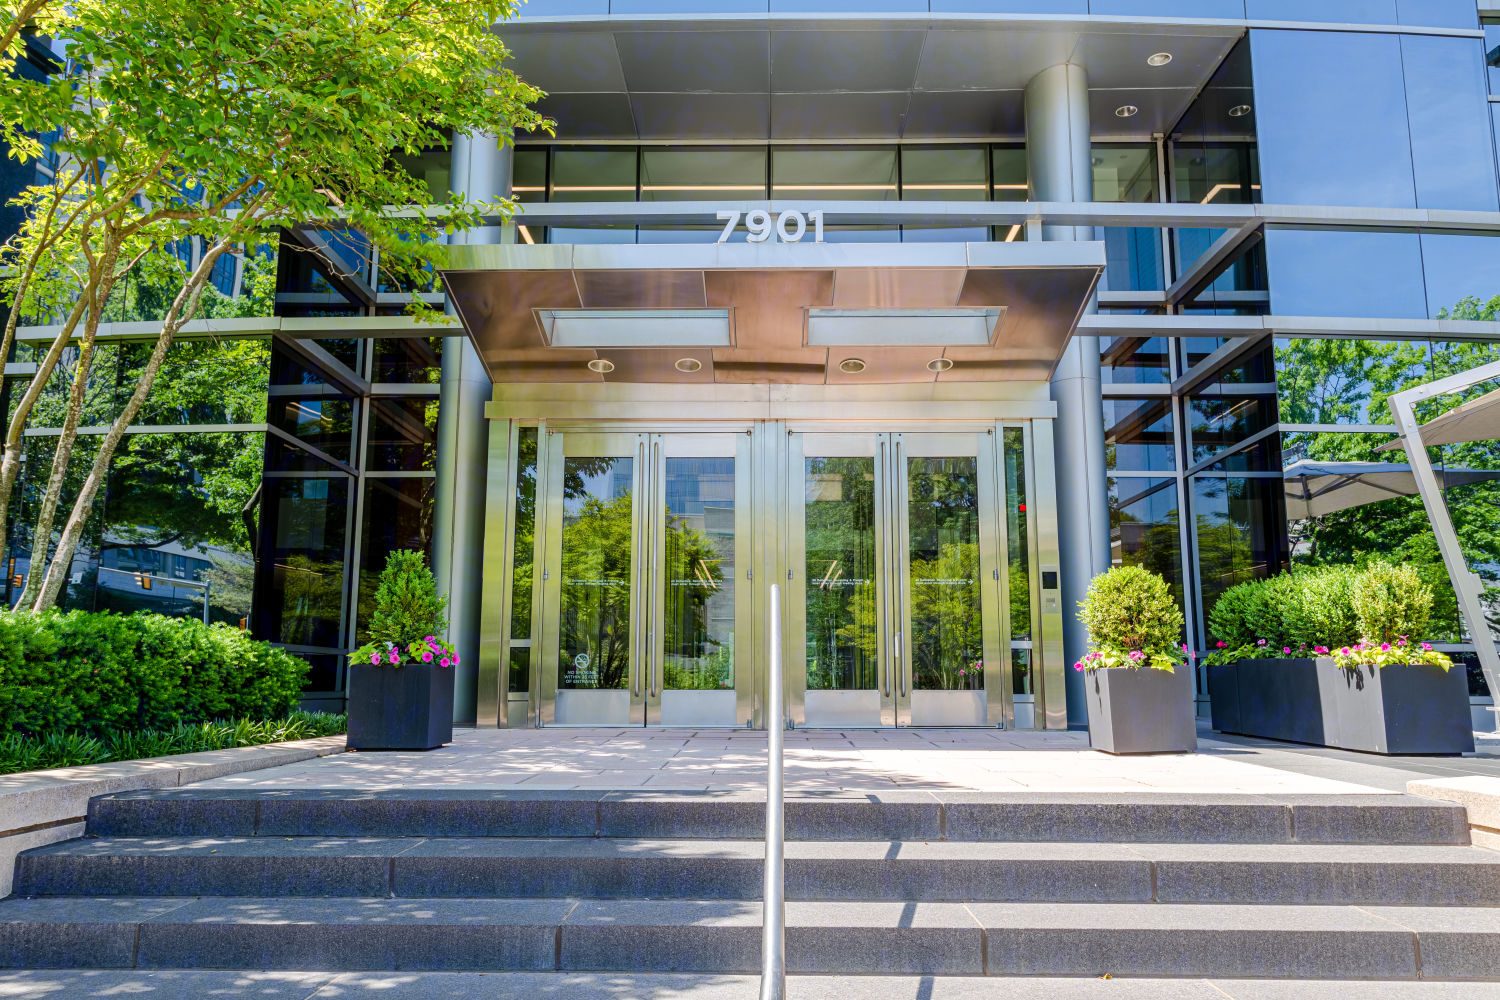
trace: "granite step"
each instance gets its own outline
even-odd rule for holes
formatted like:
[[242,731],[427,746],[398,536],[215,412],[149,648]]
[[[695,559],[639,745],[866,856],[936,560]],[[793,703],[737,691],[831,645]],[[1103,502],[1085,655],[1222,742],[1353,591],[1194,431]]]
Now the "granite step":
[[[26,852],[17,859],[15,893],[28,896],[345,896],[415,898],[620,898],[759,899],[764,843],[750,840],[258,837],[109,838],[78,839]],[[804,900],[943,901],[1170,902],[1474,905],[1500,905],[1500,853],[1458,846],[1364,846],[1354,853],[1343,845],[1275,844],[1190,844],[913,841],[793,841],[786,848],[787,898]]]
[[[10,1000],[117,1000],[201,1000],[205,997],[253,997],[257,1000],[479,1000],[516,997],[551,1000],[759,1000],[759,980],[757,976],[681,973],[421,973],[249,972],[146,970],[89,971],[48,970],[0,973],[0,995]],[[1095,978],[880,976],[790,976],[787,981],[787,1000],[1393,1000],[1500,1000],[1500,983],[1413,981]]]
[[[786,802],[787,836],[793,840],[899,840],[1243,843],[1468,844],[1468,830],[1462,806],[1404,795],[1239,796],[1138,793],[1114,795],[899,791],[795,793]],[[763,836],[764,800],[758,793],[531,790],[249,790],[184,788],[103,795],[89,803],[88,831],[99,836],[578,837],[753,839]]]
[[[219,898],[14,898],[0,902],[0,966],[8,968],[121,968],[436,971],[562,971],[754,973],[760,962],[760,904],[751,901]],[[1413,980],[1495,979],[1500,965],[1500,908],[1308,906],[1134,903],[1073,904],[1039,903],[792,902],[787,905],[787,966],[791,972],[843,974],[1202,977]]]

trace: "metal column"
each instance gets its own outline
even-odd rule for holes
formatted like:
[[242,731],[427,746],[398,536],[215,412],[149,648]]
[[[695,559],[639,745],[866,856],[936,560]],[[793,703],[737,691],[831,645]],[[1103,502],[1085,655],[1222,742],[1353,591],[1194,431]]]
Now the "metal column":
[[[1051,396],[1059,407],[1055,427],[1056,466],[1067,478],[1057,483],[1062,624],[1064,661],[1070,663],[1080,659],[1087,649],[1087,633],[1077,618],[1076,609],[1091,579],[1111,565],[1099,345],[1097,337],[1073,337],[1051,381]],[[1092,201],[1092,162],[1087,77],[1084,67],[1069,62],[1046,69],[1029,81],[1024,93],[1030,197],[1034,201]],[[1067,718],[1070,725],[1087,723],[1082,674],[1067,670]],[[1044,240],[1093,240],[1092,228],[1043,226]]]
[[[478,355],[466,337],[448,337],[443,343],[436,472],[436,491],[432,561],[440,593],[448,595],[449,639],[461,654],[455,689],[454,722],[494,726],[496,718],[477,719],[479,650],[486,477],[489,429],[484,415],[493,388]],[[509,195],[512,169],[511,147],[494,135],[454,136],[450,188],[477,202],[488,202]],[[454,236],[455,241],[476,244],[507,242],[510,227],[487,227]]]

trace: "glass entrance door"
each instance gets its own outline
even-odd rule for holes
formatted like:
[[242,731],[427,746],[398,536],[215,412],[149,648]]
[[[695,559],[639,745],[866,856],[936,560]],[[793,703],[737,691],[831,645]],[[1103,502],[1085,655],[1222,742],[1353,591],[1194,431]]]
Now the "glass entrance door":
[[801,616],[802,649],[789,648],[789,663],[801,660],[801,675],[788,678],[798,724],[811,727],[901,725],[950,726],[1003,724],[1010,677],[1000,653],[1008,644],[1008,609],[1001,600],[1007,569],[1001,559],[1004,537],[998,448],[993,431],[971,433],[800,434],[800,497],[790,507],[794,518],[793,543],[801,542],[801,559],[793,558],[791,581],[801,575],[801,601],[793,595],[790,611]]
[[544,525],[540,541],[542,574],[540,722],[557,725],[731,726],[747,722],[749,691],[736,668],[735,630],[740,597],[735,586],[740,519],[745,515],[737,466],[743,467],[743,434],[606,434],[548,431]]

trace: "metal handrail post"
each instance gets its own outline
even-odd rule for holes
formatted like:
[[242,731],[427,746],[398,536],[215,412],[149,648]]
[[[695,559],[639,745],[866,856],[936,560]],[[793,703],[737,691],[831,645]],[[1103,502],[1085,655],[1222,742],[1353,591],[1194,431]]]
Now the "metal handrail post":
[[781,651],[780,589],[777,584],[770,586],[770,645],[767,714],[768,745],[767,768],[767,788],[763,904],[763,963],[760,1000],[785,1000],[784,804],[783,750],[785,729]]

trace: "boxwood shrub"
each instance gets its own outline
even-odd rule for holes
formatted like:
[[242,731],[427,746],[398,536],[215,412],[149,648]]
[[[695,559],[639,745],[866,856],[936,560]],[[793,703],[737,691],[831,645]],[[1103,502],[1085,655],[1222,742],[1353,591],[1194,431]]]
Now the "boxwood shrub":
[[309,667],[303,660],[227,626],[158,615],[51,611],[38,614],[0,613],[0,733],[49,734],[68,731],[104,738],[132,730],[169,728],[180,723],[229,718],[270,719],[284,717],[294,709]]

